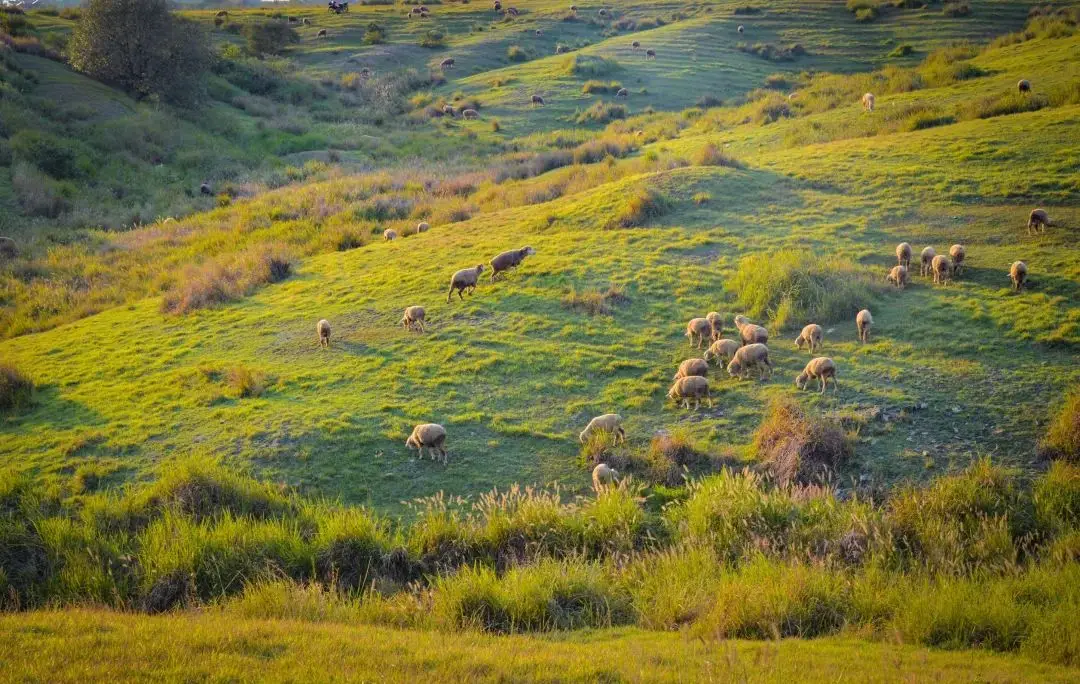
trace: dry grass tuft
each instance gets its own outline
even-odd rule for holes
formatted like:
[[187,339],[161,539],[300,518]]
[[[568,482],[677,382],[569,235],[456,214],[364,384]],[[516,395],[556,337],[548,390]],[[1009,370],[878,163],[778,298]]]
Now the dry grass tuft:
[[764,463],[777,482],[784,485],[792,483],[808,484],[828,481],[834,474],[839,465],[853,455],[852,444],[838,425],[821,417],[810,416],[796,403],[789,399],[776,399],[772,404],[754,436],[753,447],[759,460]]

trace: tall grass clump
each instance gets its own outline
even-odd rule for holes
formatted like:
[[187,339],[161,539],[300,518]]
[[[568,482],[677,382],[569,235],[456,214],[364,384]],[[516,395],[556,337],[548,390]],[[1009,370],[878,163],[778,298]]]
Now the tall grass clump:
[[786,398],[778,398],[773,400],[754,435],[753,448],[759,461],[763,463],[776,481],[782,485],[794,483],[806,484],[828,482],[835,478],[839,467],[853,455],[852,445],[840,426],[822,417],[810,415],[793,400]]
[[34,383],[30,378],[16,367],[8,363],[0,363],[0,411],[10,411],[24,408],[32,404],[34,392]]
[[1053,459],[1061,459],[1076,464],[1080,464],[1080,387],[1074,387],[1066,395],[1060,406],[1053,415],[1046,433],[1039,445],[1040,452],[1046,457]]
[[373,584],[378,576],[387,569],[400,580],[409,580],[410,571],[404,551],[391,555],[391,540],[388,525],[364,510],[348,508],[321,512],[317,517],[318,529],[312,542],[315,550],[315,567],[318,578],[327,585],[347,590],[361,589]]
[[1050,102],[1047,95],[1010,92],[979,98],[966,104],[961,107],[962,115],[969,119],[976,118],[983,119],[1012,114],[1035,111],[1049,106]]
[[668,213],[672,207],[671,201],[658,190],[650,188],[642,188],[633,193],[610,223],[611,227],[629,228],[642,226]]
[[187,269],[176,286],[165,295],[162,302],[162,312],[182,314],[236,300],[248,295],[262,285],[279,282],[289,276],[293,267],[293,257],[289,249],[281,245],[261,245],[244,252]]
[[725,153],[716,145],[712,143],[708,143],[698,151],[694,158],[694,163],[699,166],[717,166],[741,169],[745,167],[743,163],[737,159]]
[[578,54],[574,54],[563,61],[561,67],[564,74],[570,76],[590,78],[602,78],[618,71],[622,68],[616,60],[604,57]]
[[734,296],[743,310],[751,317],[769,316],[777,328],[803,325],[810,322],[834,322],[853,318],[859,310],[869,305],[884,288],[869,270],[842,256],[819,256],[807,251],[781,250],[775,252],[752,254],[741,259],[735,273],[724,286]]
[[593,315],[610,315],[615,307],[625,304],[629,299],[622,288],[611,284],[606,290],[596,289],[588,289],[581,291],[573,288],[562,297],[561,302],[563,307],[571,311]]
[[577,115],[576,120],[578,124],[591,123],[601,123],[605,124],[613,121],[627,118],[628,114],[628,110],[625,105],[609,103],[601,101],[597,101],[591,106]]
[[1032,499],[1036,521],[1041,532],[1047,537],[1072,534],[1080,531],[1080,465],[1063,461],[1056,461],[1051,466],[1047,473],[1040,477],[1033,486]]

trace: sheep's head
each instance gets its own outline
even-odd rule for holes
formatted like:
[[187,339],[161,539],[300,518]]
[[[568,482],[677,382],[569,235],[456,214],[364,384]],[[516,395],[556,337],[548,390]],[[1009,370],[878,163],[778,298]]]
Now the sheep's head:
[[526,246],[520,250],[521,256],[531,256],[536,254],[536,250],[530,246]]
[[801,350],[803,348],[807,341],[804,335],[800,334],[800,336],[795,340],[795,344],[797,348]]
[[419,440],[415,432],[406,440],[406,446],[411,449],[413,448],[418,449],[420,448]]
[[480,264],[475,267],[476,269],[477,274],[478,274],[482,273],[485,269],[484,265]]
[[588,428],[579,433],[579,443],[585,443],[588,436],[589,436],[590,432]]
[[750,323],[750,321],[746,316],[739,315],[734,318],[734,323],[736,327],[740,328]]
[[742,369],[742,363],[737,359],[732,359],[728,365],[728,370],[729,374],[733,377],[737,377],[741,373]]
[[798,375],[795,381],[795,384],[798,389],[804,389],[809,377],[807,372],[804,371]]
[[706,362],[710,362],[710,361],[719,355],[715,352],[714,352],[712,346],[704,352],[703,358]]
[[679,396],[679,386],[677,382],[669,390],[667,394],[667,398],[677,399]]

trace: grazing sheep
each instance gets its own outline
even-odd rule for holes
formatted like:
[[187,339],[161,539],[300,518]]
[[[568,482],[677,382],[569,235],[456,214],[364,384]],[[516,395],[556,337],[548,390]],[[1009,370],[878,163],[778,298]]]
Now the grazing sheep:
[[227,17],[229,13],[225,10],[221,10],[217,12],[215,16],[218,17]]
[[901,242],[896,248],[895,252],[898,260],[898,264],[907,268],[910,269],[910,265],[912,254],[912,249],[910,244],[906,242]]
[[942,255],[936,255],[932,262],[933,282],[936,284],[947,284],[951,277],[953,267],[949,257]]
[[608,16],[608,12],[607,10],[602,8],[598,12],[598,13],[600,17],[604,17]]
[[206,195],[212,195],[213,191],[211,186],[208,181],[203,181],[200,185],[199,189],[201,194]]
[[447,434],[445,428],[438,424],[431,423],[416,425],[406,442],[406,447],[418,449],[418,459],[423,460],[423,450],[427,448],[432,460],[436,460],[436,452],[442,456],[442,463],[447,464],[448,455],[444,445]]
[[455,58],[446,58],[440,62],[440,68],[445,69],[449,69],[455,66]]
[[584,444],[593,433],[610,433],[613,437],[613,443],[617,443],[621,441],[625,443],[626,437],[624,429],[621,427],[622,417],[618,414],[609,413],[594,417],[579,435],[579,441]]
[[475,109],[464,109],[461,113],[464,119],[478,119],[479,115]]
[[320,29],[317,33],[317,38],[327,38],[328,34],[327,29]]
[[624,98],[628,97],[629,93],[627,88],[623,87],[618,90],[616,94],[616,97],[620,97]]
[[713,342],[711,346],[705,352],[703,357],[708,363],[714,359],[720,359],[722,368],[731,359],[740,347],[739,343],[730,339],[720,339]]
[[528,256],[535,255],[536,251],[530,245],[519,249],[506,251],[498,255],[490,261],[492,272],[490,280],[492,283],[499,274],[516,267]]
[[712,326],[712,334],[711,339],[716,340],[720,338],[722,334],[723,317],[717,312],[714,311],[707,313],[706,318]]
[[688,322],[685,335],[689,339],[691,344],[695,344],[695,337],[697,341],[696,345],[699,350],[704,341],[712,338],[712,324],[705,318],[693,318]]
[[534,94],[531,98],[532,104],[540,105],[542,106],[546,104],[544,98],[540,95]]
[[535,32],[534,31],[536,37],[542,37],[543,35],[543,31],[540,29],[536,29]]
[[568,50],[567,46],[562,45],[558,45],[556,48],[556,54],[563,54],[567,52],[568,52]]
[[1025,93],[1030,92],[1031,88],[1030,80],[1025,79],[1021,79],[1017,85],[1019,93]]
[[330,346],[331,327],[328,321],[322,318],[317,324],[317,332],[320,345],[325,348]]
[[687,359],[682,362],[673,378],[674,381],[684,377],[698,376],[703,377],[707,377],[708,371],[708,363],[703,359],[695,358]]
[[430,228],[429,223],[425,222],[420,222],[416,228],[416,233],[422,233],[427,232]]
[[904,289],[908,281],[908,270],[905,266],[897,265],[892,268],[886,278],[887,282],[892,282],[899,289]]
[[9,237],[0,237],[0,257],[8,259],[14,259],[18,254],[18,249],[15,240]]
[[1028,270],[1026,264],[1021,261],[1016,261],[1011,265],[1009,275],[1013,285],[1014,290],[1018,292],[1026,285]]
[[482,273],[485,267],[482,265],[477,265],[476,267],[459,270],[453,275],[448,293],[447,303],[451,302],[451,297],[455,289],[458,291],[459,297],[463,301],[463,292],[467,290],[471,296],[476,287],[479,275]]
[[744,26],[740,24],[740,25],[737,26],[737,31],[739,34],[743,34],[745,29],[744,30]]
[[829,379],[833,380],[834,393],[838,390],[837,373],[837,366],[831,358],[825,357],[817,357],[810,360],[795,380],[796,387],[801,390],[806,388],[809,380],[818,379],[820,392],[824,395]]
[[391,241],[397,239],[398,234],[395,230],[391,229],[384,230],[384,241]]
[[496,0],[493,4],[493,9],[496,11],[501,11],[502,7],[502,3],[498,0]]
[[768,338],[768,332],[764,327],[753,324],[748,318],[740,315],[735,317],[734,322],[735,326],[739,330],[742,343],[746,345],[758,343],[763,344],[767,344]]
[[936,255],[935,250],[931,247],[928,246],[922,250],[921,254],[920,271],[920,276],[929,276],[932,272],[932,262]]
[[414,305],[406,308],[401,322],[404,329],[411,330],[417,330],[422,333],[426,331],[425,318],[426,320],[426,312],[423,307]]
[[862,104],[865,111],[870,112],[874,112],[875,102],[875,96],[871,93],[868,92],[863,95],[862,100]]
[[647,60],[650,59],[655,59],[656,57],[656,53],[655,49],[647,49],[645,52],[645,56]]
[[966,257],[966,248],[961,244],[955,244],[950,249],[950,256],[952,260],[953,272],[953,276],[959,276],[963,270],[963,263]]
[[636,50],[640,48],[641,44],[640,45],[640,41],[634,40],[631,44],[632,50]]
[[600,463],[593,469],[592,474],[593,490],[599,493],[610,486],[617,485],[616,480],[619,476],[619,472],[606,464]]
[[1034,232],[1045,231],[1045,226],[1053,227],[1054,225],[1045,210],[1036,208],[1029,214],[1029,220],[1027,226],[1029,235]]
[[861,342],[865,343],[869,343],[870,330],[873,324],[871,312],[867,309],[862,309],[857,315],[856,320],[858,336]]
[[577,7],[576,5],[571,5],[570,7],[570,11],[572,12],[576,12],[578,8]]
[[700,406],[701,397],[705,397],[711,409],[713,406],[707,378],[699,376],[690,376],[677,379],[666,395],[689,410],[690,400],[694,398],[696,411]]
[[772,367],[768,357],[768,349],[765,344],[753,343],[739,348],[726,368],[730,376],[743,379],[750,370],[756,367],[759,371],[759,379],[764,380],[771,376]]
[[824,333],[822,327],[816,324],[808,324],[802,330],[800,334],[795,341],[796,347],[801,350],[805,344],[812,355],[815,351],[822,346]]
[[444,114],[453,117],[455,114],[455,110],[453,106],[448,104],[443,106],[442,110]]

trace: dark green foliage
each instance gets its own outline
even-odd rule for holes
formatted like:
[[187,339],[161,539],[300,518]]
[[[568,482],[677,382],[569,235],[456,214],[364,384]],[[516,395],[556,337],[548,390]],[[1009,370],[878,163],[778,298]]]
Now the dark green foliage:
[[0,411],[8,411],[23,408],[29,405],[33,398],[34,384],[30,379],[15,367],[4,363],[0,363]]
[[32,129],[24,129],[13,136],[10,143],[12,151],[16,157],[33,164],[46,173],[55,178],[60,179],[70,178],[78,175],[79,170],[75,152],[70,145],[51,134]]
[[370,45],[381,44],[386,41],[386,32],[384,28],[375,22],[370,22],[365,31],[363,38],[364,43]]
[[254,55],[274,55],[283,53],[290,45],[298,43],[300,39],[298,33],[285,22],[277,21],[267,21],[269,22],[249,23],[244,25],[243,34],[247,42],[247,50]]

